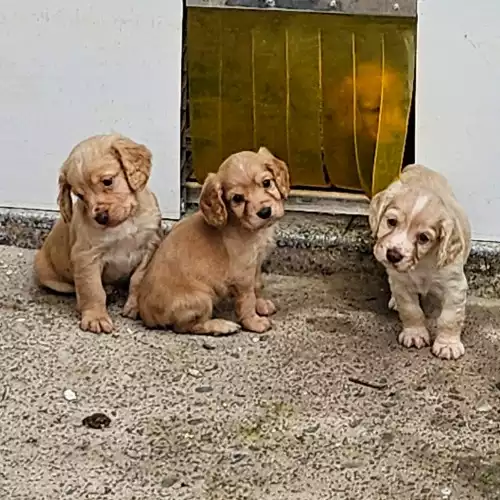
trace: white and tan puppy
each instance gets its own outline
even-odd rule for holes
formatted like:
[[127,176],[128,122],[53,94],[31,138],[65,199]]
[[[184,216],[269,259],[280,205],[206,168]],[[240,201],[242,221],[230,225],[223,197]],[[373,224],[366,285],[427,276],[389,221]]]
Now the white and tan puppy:
[[437,356],[444,359],[456,359],[464,354],[464,347],[460,339],[465,317],[466,296],[468,287],[464,269],[471,245],[470,226],[467,216],[457,201],[446,179],[438,173],[419,165],[410,165],[404,169],[399,179],[374,197],[370,205],[369,224],[376,241],[373,254],[386,268],[392,295],[388,306],[397,310],[404,328],[399,336],[399,342],[407,347],[414,346],[420,348],[430,344],[430,336],[426,324],[426,319],[420,304],[420,298],[430,293],[440,299],[442,308],[437,324],[437,334],[431,350]]

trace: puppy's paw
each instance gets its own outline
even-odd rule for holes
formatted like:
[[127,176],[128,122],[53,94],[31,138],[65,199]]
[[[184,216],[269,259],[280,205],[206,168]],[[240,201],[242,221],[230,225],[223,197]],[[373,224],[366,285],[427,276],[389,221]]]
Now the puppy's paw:
[[124,306],[122,313],[122,315],[131,319],[137,319],[139,313],[138,308],[138,304],[136,299],[129,296]]
[[391,310],[398,311],[396,301],[394,297],[394,296],[391,295],[391,297],[388,303],[388,308]]
[[269,316],[275,313],[276,312],[276,308],[273,302],[272,301],[261,298],[257,298],[256,303],[256,311],[258,315],[263,316]]
[[212,322],[213,335],[215,336],[228,335],[236,333],[241,330],[241,326],[237,323],[231,321],[220,319],[213,319]]
[[263,333],[271,328],[271,323],[269,319],[263,316],[256,315],[242,320],[242,324],[245,329],[251,331],[259,333]]
[[82,313],[82,318],[80,324],[80,328],[85,331],[90,331],[96,333],[110,333],[113,329],[113,325],[112,321],[107,312],[95,311],[89,310]]
[[459,338],[451,338],[445,339],[438,336],[434,342],[432,349],[432,353],[437,357],[442,359],[451,360],[455,360],[459,358],[464,355],[465,351],[464,345]]
[[409,328],[404,328],[400,334],[398,338],[399,343],[408,348],[413,347],[419,349],[430,344],[430,337],[429,333],[425,327],[413,327]]

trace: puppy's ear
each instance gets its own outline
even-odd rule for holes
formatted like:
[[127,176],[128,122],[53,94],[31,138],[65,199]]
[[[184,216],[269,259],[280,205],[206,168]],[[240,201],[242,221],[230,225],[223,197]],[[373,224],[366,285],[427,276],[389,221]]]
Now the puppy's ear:
[[372,237],[376,238],[379,229],[380,221],[388,206],[393,197],[385,191],[381,191],[375,195],[372,199],[370,203],[369,212],[369,224],[371,231]]
[[438,261],[438,268],[442,268],[454,262],[457,257],[464,251],[466,246],[465,237],[460,225],[455,217],[447,217],[441,224],[439,238]]
[[200,208],[205,220],[209,225],[220,228],[226,225],[227,221],[227,210],[223,198],[223,192],[221,183],[216,174],[209,173],[203,185],[200,197]]
[[268,170],[272,173],[279,191],[283,199],[287,199],[290,193],[290,180],[288,168],[285,162],[277,158],[265,147],[260,147],[258,154],[264,157]]
[[59,187],[59,191],[57,200],[59,207],[61,215],[65,223],[69,223],[71,221],[73,210],[73,202],[71,196],[71,187],[67,180],[67,168],[65,164],[61,169],[58,181]]
[[125,137],[120,137],[112,143],[112,151],[120,163],[123,169],[129,185],[132,191],[140,191],[145,187],[150,175],[152,163],[152,155],[149,149],[145,146],[137,143]]
[[376,194],[371,200],[369,210],[369,223],[372,234],[372,237],[376,237],[379,227],[381,219],[397,192],[401,191],[402,185],[401,180],[396,180],[385,189]]

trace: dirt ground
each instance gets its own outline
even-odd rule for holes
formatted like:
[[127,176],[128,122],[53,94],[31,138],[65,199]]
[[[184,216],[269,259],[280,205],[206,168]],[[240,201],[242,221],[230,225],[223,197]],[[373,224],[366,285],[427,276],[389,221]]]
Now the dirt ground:
[[[109,306],[117,327],[115,334],[100,336],[80,331],[73,297],[61,297],[39,290],[32,281],[32,251],[0,246],[0,498],[12,500],[107,499],[239,500],[406,499],[500,499],[500,371],[499,356],[500,302],[470,299],[465,336],[466,356],[456,363],[434,359],[429,350],[407,350],[397,345],[398,317],[388,311],[386,283],[369,275],[345,274],[326,277],[268,276],[268,292],[280,309],[271,332],[261,335],[244,332],[225,338],[198,337],[144,329],[140,323],[120,318],[121,294],[112,294]],[[103,429],[90,429],[82,420],[97,412],[105,414]]]

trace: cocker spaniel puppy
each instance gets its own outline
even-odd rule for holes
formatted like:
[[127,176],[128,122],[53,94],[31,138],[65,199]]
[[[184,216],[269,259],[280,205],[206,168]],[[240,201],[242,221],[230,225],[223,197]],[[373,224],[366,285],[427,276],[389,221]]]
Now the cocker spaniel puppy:
[[[161,215],[155,195],[146,186],[151,168],[151,153],[146,147],[120,135],[103,135],[89,138],[78,144],[71,152],[60,171],[58,201],[62,218],[56,224],[35,257],[35,272],[40,284],[57,292],[68,293],[76,292],[78,308],[81,314],[81,329],[96,332],[112,332],[113,324],[106,307],[106,295],[103,285],[130,278],[129,296],[124,308],[124,314],[133,318],[137,316],[137,289],[151,256],[161,241]],[[78,198],[73,205],[72,194]]]
[[430,293],[441,299],[442,310],[437,323],[437,334],[431,350],[437,356],[444,359],[456,359],[464,354],[464,347],[460,339],[465,317],[466,296],[468,287],[464,272],[464,268],[471,246],[470,226],[467,216],[455,198],[446,179],[438,173],[419,165],[412,165],[405,168],[399,179],[373,198],[370,208],[369,223],[375,240],[374,255],[386,268],[392,295],[388,306],[397,310],[404,328],[399,336],[399,342],[407,347],[413,346],[420,348],[431,342],[419,298]]
[[257,153],[248,151],[233,154],[223,162],[216,174],[209,174],[203,186],[200,198],[200,210],[174,226],[172,230],[163,241],[150,263],[139,289],[139,314],[148,327],[171,327],[178,332],[219,335],[233,333],[240,329],[240,325],[231,321],[211,318],[215,300],[231,295],[235,297],[237,317],[245,329],[257,332],[264,332],[272,326],[267,317],[275,312],[275,305],[261,296],[261,265],[273,241],[274,223],[284,215],[284,201],[289,193],[289,176],[286,164],[272,155],[267,149],[262,147]]

